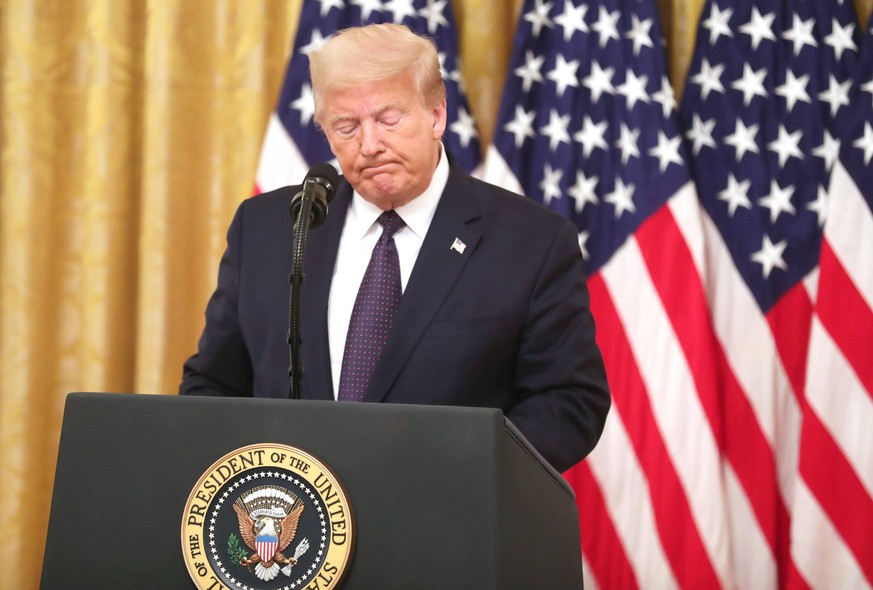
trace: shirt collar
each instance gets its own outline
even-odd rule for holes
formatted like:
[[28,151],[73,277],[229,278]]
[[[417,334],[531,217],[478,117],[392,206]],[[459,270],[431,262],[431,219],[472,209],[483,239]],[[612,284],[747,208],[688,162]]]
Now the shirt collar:
[[[439,201],[447,183],[449,174],[449,166],[444,147],[441,145],[439,161],[429,185],[423,193],[406,204],[396,209],[397,214],[403,219],[407,227],[421,239],[423,239],[429,227]],[[359,195],[357,191],[354,191],[351,206],[347,216],[346,227],[352,237],[358,239],[363,238],[374,226],[382,210]]]

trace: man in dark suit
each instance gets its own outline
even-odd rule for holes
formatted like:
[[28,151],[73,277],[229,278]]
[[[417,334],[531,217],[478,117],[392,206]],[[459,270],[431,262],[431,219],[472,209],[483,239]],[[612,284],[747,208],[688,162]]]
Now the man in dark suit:
[[[324,224],[308,234],[301,305],[302,356],[305,369],[301,382],[302,398],[493,407],[500,409],[559,471],[569,468],[591,451],[601,434],[610,401],[602,360],[596,342],[575,228],[570,222],[532,201],[470,177],[455,164],[440,143],[446,124],[445,91],[434,44],[399,25],[374,25],[343,31],[310,55],[316,117],[344,173]],[[288,187],[244,201],[232,222],[216,290],[209,303],[198,353],[186,361],[180,394],[273,397],[288,396],[287,304],[292,235],[288,204],[300,187]],[[368,332],[367,348],[375,348],[375,366],[360,371],[355,338],[365,283],[371,280],[370,253],[387,247],[399,298],[385,326]],[[380,239],[386,210],[399,217],[397,233]]]

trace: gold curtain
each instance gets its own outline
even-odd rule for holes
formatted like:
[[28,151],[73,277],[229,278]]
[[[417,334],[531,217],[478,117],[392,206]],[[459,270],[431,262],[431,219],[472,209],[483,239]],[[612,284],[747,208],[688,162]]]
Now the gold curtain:
[[[5,557],[2,576],[4,587],[23,589],[38,587],[64,398],[70,391],[128,391],[171,394],[176,391],[183,361],[195,348],[230,217],[238,202],[250,193],[267,118],[277,96],[303,0],[0,0],[0,335],[0,531]],[[485,144],[491,137],[521,0],[452,0],[459,26],[466,84]],[[672,78],[679,91],[687,70],[703,0],[659,0]],[[862,23],[867,21],[873,0],[855,0]]]

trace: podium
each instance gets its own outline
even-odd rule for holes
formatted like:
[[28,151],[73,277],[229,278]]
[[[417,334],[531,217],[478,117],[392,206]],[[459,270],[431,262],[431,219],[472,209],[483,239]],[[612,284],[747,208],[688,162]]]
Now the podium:
[[341,587],[345,590],[509,589],[582,588],[578,517],[571,489],[496,409],[314,401],[161,396],[134,394],[73,393],[67,397],[41,581],[42,590],[77,588],[196,588],[185,565],[180,532],[188,499],[201,476],[224,455],[249,445],[268,443],[292,446],[317,458],[336,475],[353,510],[355,548]]

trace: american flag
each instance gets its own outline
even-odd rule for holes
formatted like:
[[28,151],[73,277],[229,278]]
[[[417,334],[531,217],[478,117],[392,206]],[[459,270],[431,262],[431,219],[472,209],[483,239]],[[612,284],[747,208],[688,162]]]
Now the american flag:
[[[839,521],[870,514],[870,446],[861,434],[842,437],[843,420],[853,421],[852,432],[872,432],[869,377],[848,401],[817,422],[806,420],[805,381],[810,335],[814,301],[808,290],[816,273],[830,170],[836,165],[839,140],[830,124],[846,106],[859,40],[851,7],[834,2],[719,1],[705,6],[682,109],[684,125],[678,120],[666,71],[655,0],[527,1],[523,7],[494,141],[485,162],[485,177],[540,201],[576,222],[614,404],[601,442],[589,458],[565,475],[578,492],[586,584],[606,588],[681,588],[865,587],[870,585],[870,527],[842,530]],[[831,465],[840,456],[839,474],[855,481],[849,495],[835,494],[821,499],[807,472]],[[870,310],[869,278],[873,261],[868,232],[855,234],[855,264],[869,285],[853,309]],[[872,347],[869,329],[848,342],[860,356]],[[824,366],[820,382],[830,383],[832,366]],[[828,510],[843,501],[841,515]],[[823,265],[819,289],[826,291]],[[833,473],[818,471],[821,483]]]
[[262,192],[283,186],[301,183],[312,164],[329,161],[336,165],[326,140],[313,121],[314,107],[309,76],[308,53],[336,31],[348,27],[374,23],[392,22],[406,25],[418,33],[430,36],[436,43],[447,88],[448,122],[444,144],[466,170],[473,171],[479,163],[480,149],[477,130],[467,104],[460,74],[457,33],[450,0],[305,0],[302,6],[296,38],[277,106],[270,118],[260,157],[256,178],[256,192]]
[[869,588],[873,582],[873,402],[873,365],[870,361],[873,344],[873,169],[870,165],[873,158],[873,31],[868,27],[861,64],[849,95],[847,107],[840,110],[834,123],[834,135],[841,145],[840,158],[835,161],[831,178],[816,288],[811,290],[814,311],[802,412],[799,471],[804,487],[796,492],[792,503],[792,558],[811,587]]
[[742,586],[733,576],[729,545],[731,492],[722,402],[718,389],[721,366],[707,309],[701,212],[688,171],[674,96],[667,72],[655,0],[604,0],[588,2],[529,0],[523,8],[493,145],[486,156],[485,178],[519,191],[570,218],[577,224],[594,315],[614,403],[602,439],[590,457],[565,475],[577,491],[586,586],[609,588],[662,587],[708,588]]
[[[816,292],[833,293],[832,277],[818,274],[823,225],[838,202],[829,202],[829,180],[844,140],[836,130],[834,120],[853,109],[849,100],[858,65],[860,34],[852,4],[835,0],[717,1],[705,5],[681,110],[700,199],[708,215],[705,230],[710,272],[707,286],[717,333],[727,355],[727,366],[738,385],[723,394],[742,396],[750,404],[751,414],[727,424],[729,434],[737,424],[748,448],[731,462],[754,517],[756,538],[763,542],[758,567],[774,571],[778,585],[790,587],[869,587],[873,580],[871,565],[871,462],[853,454],[852,421],[821,409],[828,404],[852,405],[858,422],[872,428],[870,396],[850,400],[838,383],[845,377],[835,365],[823,365],[820,316],[815,308]],[[873,338],[867,331],[865,349],[870,350]],[[856,242],[872,239],[859,233]]]

